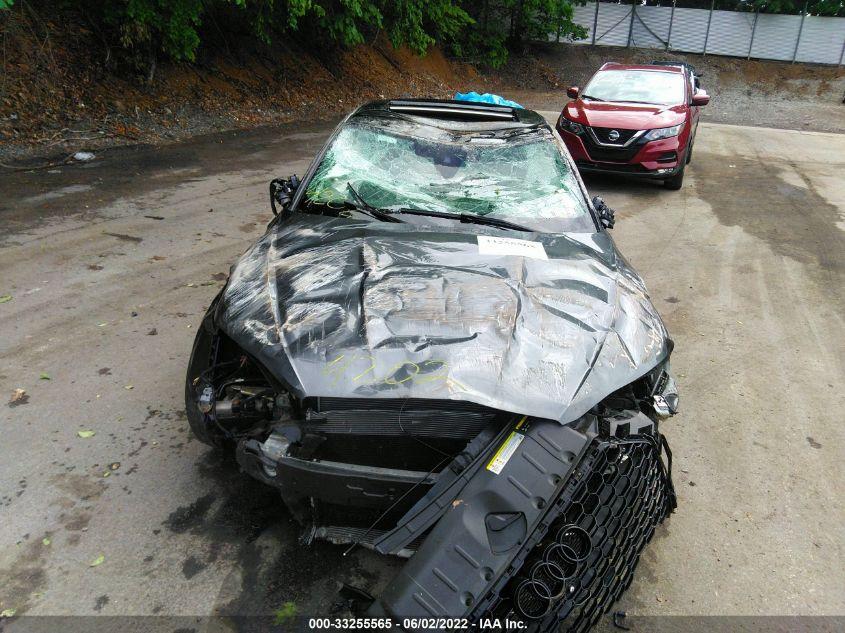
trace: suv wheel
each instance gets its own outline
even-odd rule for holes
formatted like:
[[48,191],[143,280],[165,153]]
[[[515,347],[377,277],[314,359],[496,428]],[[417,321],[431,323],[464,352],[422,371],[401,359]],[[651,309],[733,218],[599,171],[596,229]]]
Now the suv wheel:
[[683,182],[685,169],[685,164],[674,176],[668,178],[663,181],[664,187],[671,190],[680,190],[682,186]]

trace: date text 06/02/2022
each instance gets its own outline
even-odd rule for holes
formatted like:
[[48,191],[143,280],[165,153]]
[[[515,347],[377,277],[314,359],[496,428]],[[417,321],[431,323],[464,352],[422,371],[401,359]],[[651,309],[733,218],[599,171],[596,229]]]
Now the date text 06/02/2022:
[[[496,618],[484,618],[473,624],[467,618],[409,618],[401,620],[402,629],[409,630],[429,630],[434,631],[467,629],[474,628],[478,630],[519,630],[527,628],[527,624],[519,620],[515,620]],[[308,620],[309,630],[324,630],[393,629],[398,623],[389,618],[312,618]]]

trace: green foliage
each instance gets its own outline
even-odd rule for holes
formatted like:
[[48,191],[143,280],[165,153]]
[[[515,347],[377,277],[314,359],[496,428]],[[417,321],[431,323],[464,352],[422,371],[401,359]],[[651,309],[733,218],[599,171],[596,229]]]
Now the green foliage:
[[754,0],[749,4],[755,9],[767,13],[792,14],[798,14],[805,10],[811,15],[832,16],[845,16],[845,4],[840,0],[812,0],[808,1],[802,0]]
[[320,30],[327,34],[330,40],[337,42],[346,47],[364,43],[365,39],[364,33],[371,29],[381,29],[383,25],[383,16],[376,3],[369,0],[335,0],[333,1],[321,2],[322,15],[318,16],[317,20]]
[[816,0],[808,5],[807,10],[811,15],[845,17],[845,3],[841,0]]
[[141,47],[150,47],[159,48],[172,58],[193,60],[200,41],[196,28],[199,23],[203,5],[201,0],[128,0],[125,4],[113,5],[112,23],[120,29],[121,44],[126,48]]
[[274,616],[274,621],[275,625],[279,626],[283,625],[296,616],[298,612],[297,604],[289,601],[284,603],[280,608],[275,611]]
[[[128,63],[152,79],[157,58],[194,61],[204,40],[223,41],[228,48],[228,35],[251,35],[267,45],[284,38],[295,37],[314,47],[329,50],[336,46],[348,47],[370,41],[383,30],[394,46],[406,45],[416,53],[423,54],[436,42],[461,57],[471,56],[497,68],[505,63],[511,50],[520,50],[527,41],[553,38],[560,41],[585,38],[586,30],[573,22],[573,6],[586,0],[53,0],[84,11],[100,38],[122,63]],[[722,9],[797,14],[805,9],[812,15],[845,16],[845,2],[839,0],[682,0],[684,6],[715,6]],[[0,0],[0,10],[12,8],[15,0]]]
[[474,22],[467,12],[451,0],[397,0],[393,2],[385,2],[384,11],[388,37],[395,48],[404,44],[419,54],[424,54],[429,47],[435,43],[436,39],[453,40],[458,37],[462,30]]
[[[207,4],[202,0],[83,0],[78,3],[89,16],[125,53],[124,58],[139,66],[152,61],[161,53],[172,59],[193,61],[201,40],[198,29]],[[242,6],[245,0],[230,0]]]
[[[334,46],[348,47],[370,41],[382,30],[394,46],[406,45],[416,53],[423,54],[435,43],[441,43],[459,54],[481,56],[493,66],[500,66],[507,58],[508,50],[530,39],[547,39],[550,33],[561,38],[583,37],[583,30],[572,22],[572,0],[363,0],[64,0],[69,6],[81,6],[109,46],[122,51],[121,59],[147,71],[151,80],[157,58],[194,61],[205,37],[224,35],[224,31],[239,34],[250,33],[267,45],[282,37],[294,36],[327,50]],[[0,0],[0,6],[9,5],[13,0]]]
[[484,0],[466,5],[468,12],[477,27],[468,30],[453,47],[458,54],[480,55],[494,67],[500,67],[507,59],[509,50],[518,49],[530,40],[547,40],[550,34],[561,40],[586,38],[586,30],[573,22],[573,1],[583,5],[586,0]]
[[0,0],[0,10],[6,9],[10,9],[14,1],[15,0]]
[[[799,15],[806,9],[808,15],[821,16],[836,16],[845,17],[845,2],[841,0],[714,0],[713,5],[716,10],[728,10],[750,12],[758,11],[764,13]],[[684,5],[696,8],[710,9],[711,0],[685,0]]]

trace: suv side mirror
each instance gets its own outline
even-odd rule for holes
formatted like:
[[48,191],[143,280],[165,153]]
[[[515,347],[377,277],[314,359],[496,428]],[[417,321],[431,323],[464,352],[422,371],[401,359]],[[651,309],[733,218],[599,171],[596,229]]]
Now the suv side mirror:
[[607,229],[613,229],[615,222],[615,212],[604,201],[601,197],[597,196],[592,198],[592,203],[598,214],[601,225]]
[[693,95],[692,100],[692,106],[706,106],[709,102],[710,98],[704,90],[699,90]]
[[571,98],[571,99],[575,99],[578,97],[579,93],[579,87],[575,86],[574,86],[567,88],[567,96]]
[[291,203],[294,194],[301,182],[295,174],[289,179],[284,179],[278,178],[271,180],[269,188],[271,206],[274,216],[279,214],[276,203],[280,205],[281,211],[287,211]]

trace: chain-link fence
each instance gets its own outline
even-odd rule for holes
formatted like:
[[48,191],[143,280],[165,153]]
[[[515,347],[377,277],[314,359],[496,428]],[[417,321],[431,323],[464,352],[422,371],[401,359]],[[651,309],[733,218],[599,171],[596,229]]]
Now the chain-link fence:
[[575,43],[584,44],[654,48],[684,52],[736,56],[740,57],[842,65],[845,57],[845,18],[812,16],[805,12],[800,15],[789,15],[683,8],[673,6],[647,6],[638,4],[639,0],[633,0],[633,4],[617,4],[601,2],[589,2],[584,6],[576,6],[574,21],[588,30],[588,38]]

